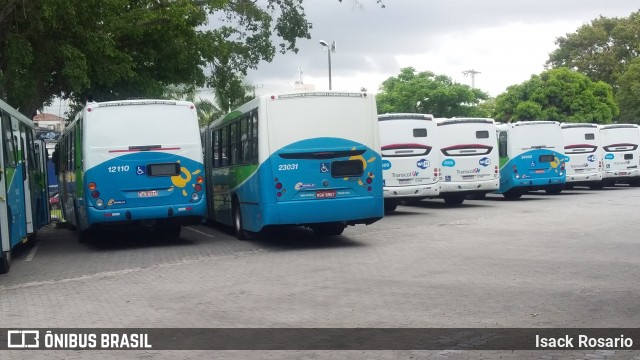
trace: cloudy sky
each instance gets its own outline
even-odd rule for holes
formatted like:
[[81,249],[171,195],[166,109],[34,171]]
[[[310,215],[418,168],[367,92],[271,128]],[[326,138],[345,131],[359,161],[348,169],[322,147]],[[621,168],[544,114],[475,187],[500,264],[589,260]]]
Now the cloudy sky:
[[309,20],[313,25],[310,41],[305,39],[299,42],[300,51],[296,54],[277,55],[272,63],[262,63],[248,74],[247,81],[256,86],[259,94],[291,90],[293,81],[298,80],[298,68],[302,69],[303,83],[314,84],[317,90],[328,90],[328,58],[318,41],[337,42],[337,53],[331,54],[333,90],[358,90],[362,87],[377,92],[382,81],[398,74],[400,68],[410,66],[420,71],[428,71],[449,76],[455,81],[471,85],[471,78],[463,75],[463,71],[472,69],[481,72],[475,76],[475,86],[495,97],[509,86],[525,81],[532,75],[542,72],[549,53],[555,49],[555,38],[577,31],[578,27],[600,16],[611,17],[624,17],[640,9],[638,0],[384,0],[386,8],[382,9],[372,0],[359,0],[363,8],[355,8],[353,0],[304,0],[304,6]]

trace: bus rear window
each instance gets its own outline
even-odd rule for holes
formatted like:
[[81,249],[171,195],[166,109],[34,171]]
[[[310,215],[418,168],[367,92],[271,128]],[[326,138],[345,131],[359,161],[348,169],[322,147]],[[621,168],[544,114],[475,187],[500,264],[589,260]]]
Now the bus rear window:
[[624,154],[624,160],[632,160],[633,158],[633,154]]
[[152,164],[147,166],[147,174],[150,176],[176,176],[180,174],[180,163],[166,163],[164,164]]
[[540,155],[539,158],[539,162],[549,162],[549,163],[554,161],[554,155]]
[[593,133],[586,133],[585,136],[585,140],[594,140],[595,138],[595,134]]
[[485,139],[489,138],[489,131],[484,130],[482,131],[476,131],[476,138],[479,139]]
[[337,178],[342,177],[358,177],[362,175],[364,170],[362,161],[358,160],[347,160],[345,161],[336,161],[332,162],[331,167],[331,172],[332,176]]
[[425,128],[416,128],[418,129],[413,129],[413,136],[416,137],[427,137],[427,129]]

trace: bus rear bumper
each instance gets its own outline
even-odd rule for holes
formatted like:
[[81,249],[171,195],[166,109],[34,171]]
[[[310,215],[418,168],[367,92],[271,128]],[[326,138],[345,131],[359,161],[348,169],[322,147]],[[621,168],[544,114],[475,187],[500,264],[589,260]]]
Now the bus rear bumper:
[[101,226],[136,226],[158,222],[182,225],[192,225],[199,224],[204,218],[206,214],[206,202],[202,200],[196,203],[142,207],[137,207],[118,209],[105,209],[103,210],[92,207],[87,207],[88,223],[90,227]]
[[505,184],[500,184],[502,185],[498,193],[503,193],[510,190],[514,188],[518,188],[524,191],[543,190],[554,188],[564,185],[566,181],[565,177],[560,177],[556,178],[549,178],[527,179],[512,179],[512,181],[505,186]]
[[380,219],[384,216],[383,200],[381,197],[365,197],[359,198],[325,199],[321,200],[280,202],[273,204],[268,204],[265,206],[263,224],[264,226],[275,225],[306,225],[330,222],[344,222],[349,225],[362,224],[370,224]]
[[640,172],[639,169],[626,169],[628,170],[610,171],[605,171],[603,174],[603,181],[604,179],[613,180],[629,180],[629,178],[637,177],[640,176]]
[[491,179],[493,180],[481,181],[459,182],[441,182],[440,193],[441,195],[451,193],[462,193],[466,194],[487,193],[496,191],[499,187],[499,179]]
[[585,183],[601,181],[603,179],[603,175],[602,172],[597,172],[593,173],[570,174],[567,174],[566,182],[569,183],[573,184],[578,183]]
[[439,183],[432,183],[434,184],[422,185],[405,186],[391,187],[383,187],[383,194],[384,198],[398,198],[398,200],[404,200],[401,198],[429,198],[438,197],[440,192],[440,187]]

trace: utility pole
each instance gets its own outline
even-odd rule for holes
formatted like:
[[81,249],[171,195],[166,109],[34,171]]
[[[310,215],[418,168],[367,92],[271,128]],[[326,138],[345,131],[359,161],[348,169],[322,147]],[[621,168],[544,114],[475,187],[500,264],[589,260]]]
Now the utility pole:
[[481,72],[480,72],[473,69],[469,70],[466,70],[461,73],[466,76],[471,76],[471,85],[472,89],[475,89],[475,76],[476,74],[480,74]]

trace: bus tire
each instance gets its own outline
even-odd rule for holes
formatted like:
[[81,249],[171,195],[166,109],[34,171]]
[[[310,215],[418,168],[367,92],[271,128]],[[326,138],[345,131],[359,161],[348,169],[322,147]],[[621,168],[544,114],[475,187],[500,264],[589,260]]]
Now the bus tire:
[[9,272],[11,264],[11,251],[7,251],[5,252],[0,252],[0,274],[4,274]]
[[236,237],[240,240],[248,240],[249,238],[247,231],[243,227],[242,215],[241,210],[241,206],[236,197],[233,202],[233,223]]
[[314,234],[318,236],[336,236],[341,235],[346,227],[345,223],[339,222],[334,222],[336,223],[331,223],[319,224],[313,227]]
[[444,195],[443,198],[446,205],[451,206],[455,206],[460,205],[464,202],[465,198],[465,196],[459,195]]
[[514,200],[518,199],[523,195],[522,191],[521,191],[517,189],[512,189],[503,193],[504,198],[508,200]]
[[387,212],[391,212],[395,211],[398,205],[398,202],[394,200],[385,200],[384,203],[384,211]]

